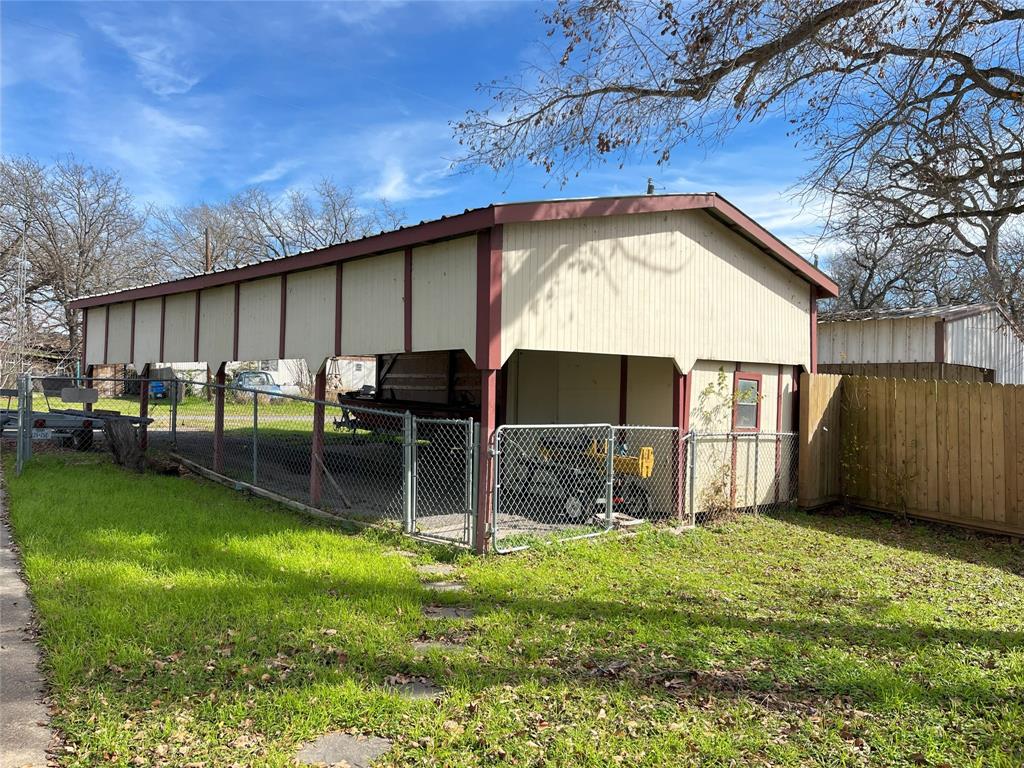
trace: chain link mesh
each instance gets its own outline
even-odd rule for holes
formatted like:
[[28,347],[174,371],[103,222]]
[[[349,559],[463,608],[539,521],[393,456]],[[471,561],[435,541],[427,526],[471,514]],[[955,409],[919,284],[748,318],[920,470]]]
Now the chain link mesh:
[[689,520],[694,524],[712,524],[738,513],[760,513],[791,506],[796,500],[798,467],[797,454],[798,441],[796,433],[754,433],[690,434],[690,448],[693,452],[688,500]]
[[[474,512],[475,453],[474,426],[471,420],[420,419],[406,412],[316,400],[233,385],[181,380],[158,381],[124,377],[117,379],[95,378],[78,382],[91,387],[98,399],[88,413],[82,404],[62,401],[58,384],[71,387],[75,382],[59,382],[24,397],[11,396],[14,407],[4,411],[2,439],[14,448],[18,439],[19,407],[41,419],[54,417],[66,409],[75,428],[29,430],[29,451],[68,450],[107,452],[108,446],[102,430],[103,420],[111,415],[135,418],[137,439],[146,436],[149,450],[164,450],[185,461],[256,490],[331,512],[341,517],[370,522],[385,520],[400,524],[405,531],[465,546],[472,542],[472,516]],[[223,428],[218,441],[216,428],[219,399]]]
[[608,425],[569,425],[513,426],[501,426],[495,433],[495,480],[493,510],[493,539],[497,551],[512,551],[545,540],[560,540],[594,535],[612,528],[614,520],[608,497],[612,481],[610,447],[614,453],[612,427]]
[[414,532],[424,537],[469,546],[473,542],[474,506],[475,444],[473,422],[469,420],[459,420],[416,418],[414,424],[415,475],[414,480],[415,506]]

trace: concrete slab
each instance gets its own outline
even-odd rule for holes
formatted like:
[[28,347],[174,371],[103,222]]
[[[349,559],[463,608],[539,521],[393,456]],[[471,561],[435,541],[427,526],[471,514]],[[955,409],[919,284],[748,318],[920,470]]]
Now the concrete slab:
[[456,566],[445,563],[430,563],[428,564],[420,564],[415,566],[415,570],[422,575],[433,575],[446,576],[451,575],[457,572]]
[[432,582],[424,582],[424,587],[437,592],[453,592],[465,590],[465,585],[459,582],[449,581],[436,581]]
[[0,768],[42,768],[48,765],[47,750],[52,740],[52,732],[48,726],[49,716],[44,700],[45,691],[43,678],[39,671],[40,652],[34,637],[32,608],[25,585],[20,576],[20,563],[10,535],[2,473],[0,467],[0,670]]
[[302,745],[296,754],[295,760],[299,765],[342,766],[349,768],[368,768],[373,761],[386,754],[391,748],[392,744],[390,740],[376,736],[354,735],[339,731],[329,733]]
[[424,607],[423,611],[426,618],[431,619],[466,619],[474,617],[475,613],[472,608],[459,606],[437,605],[430,605]]

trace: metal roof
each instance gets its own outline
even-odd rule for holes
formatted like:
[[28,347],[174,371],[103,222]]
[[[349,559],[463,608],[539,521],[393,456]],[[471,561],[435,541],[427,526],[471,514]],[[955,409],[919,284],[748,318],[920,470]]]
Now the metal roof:
[[286,257],[261,261],[238,267],[185,276],[107,293],[80,297],[71,302],[71,307],[79,309],[113,303],[197,290],[322,266],[340,261],[375,255],[436,241],[460,237],[498,225],[534,221],[546,221],[685,210],[702,210],[817,287],[821,297],[838,296],[838,285],[823,272],[715,192],[695,194],[672,194],[558,199],[517,203],[499,203],[365,237]]
[[904,319],[931,319],[953,321],[986,313],[992,311],[1003,312],[1000,306],[995,303],[954,304],[953,305],[840,311],[824,313],[820,315],[819,322],[841,322]]

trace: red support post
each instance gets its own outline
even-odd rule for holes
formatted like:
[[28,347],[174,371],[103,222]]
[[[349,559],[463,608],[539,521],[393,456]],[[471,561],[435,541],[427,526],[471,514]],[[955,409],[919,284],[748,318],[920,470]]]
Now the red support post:
[[223,473],[224,429],[225,374],[225,363],[221,363],[217,371],[215,379],[216,385],[214,395],[214,423],[213,470],[218,473]]
[[818,299],[818,290],[816,285],[810,285],[810,356],[809,360],[810,368],[809,373],[817,373],[818,363],[818,331],[817,327],[818,319],[817,303]]
[[150,367],[147,363],[143,368],[139,379],[140,383],[139,407],[140,411],[139,440],[139,446],[144,453],[148,447],[148,429],[145,421],[148,417],[149,397],[149,377]]
[[322,473],[324,450],[324,424],[325,414],[324,401],[326,393],[326,364],[323,363],[315,376],[313,397],[315,401],[313,412],[313,423],[311,453],[310,480],[310,506],[317,507],[321,503],[322,481]]

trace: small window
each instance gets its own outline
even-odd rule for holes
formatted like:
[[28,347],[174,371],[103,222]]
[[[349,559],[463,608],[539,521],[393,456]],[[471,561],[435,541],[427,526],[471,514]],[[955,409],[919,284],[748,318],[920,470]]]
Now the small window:
[[734,383],[734,392],[735,400],[733,418],[733,428],[737,431],[759,431],[760,423],[761,393],[760,394],[761,378],[760,374],[736,372]]

